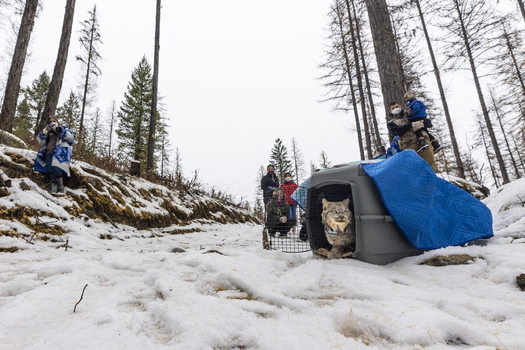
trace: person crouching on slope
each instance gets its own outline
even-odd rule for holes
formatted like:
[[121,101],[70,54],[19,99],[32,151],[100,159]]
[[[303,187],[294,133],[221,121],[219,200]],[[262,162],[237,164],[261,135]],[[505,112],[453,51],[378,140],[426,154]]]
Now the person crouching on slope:
[[50,193],[64,193],[64,188],[63,175],[70,177],[70,172],[69,168],[72,157],[72,146],[76,137],[73,132],[67,128],[59,125],[58,121],[55,117],[50,117],[45,128],[37,135],[37,140],[42,147],[36,156],[34,167],[35,171],[49,174],[49,179],[48,188]]

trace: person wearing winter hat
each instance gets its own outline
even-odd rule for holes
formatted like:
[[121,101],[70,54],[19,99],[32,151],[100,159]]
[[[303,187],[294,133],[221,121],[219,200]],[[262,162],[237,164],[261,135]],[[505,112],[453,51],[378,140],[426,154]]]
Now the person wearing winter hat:
[[281,188],[285,191],[285,199],[290,207],[290,217],[293,222],[292,233],[295,233],[296,223],[296,217],[297,203],[291,198],[290,198],[293,193],[299,186],[293,181],[292,174],[289,172],[285,172],[285,181],[281,184]]
[[35,171],[49,174],[49,179],[48,188],[50,193],[64,193],[64,184],[63,179],[64,175],[70,177],[70,172],[69,168],[72,156],[72,148],[75,138],[74,133],[66,127],[60,126],[58,120],[54,117],[50,117],[47,121],[47,126],[37,135],[37,140],[42,147],[36,156],[34,167]]
[[263,199],[265,206],[272,196],[274,190],[279,187],[279,181],[276,175],[274,166],[270,164],[267,167],[267,174],[262,177],[261,182],[261,188],[263,192]]
[[273,192],[272,197],[268,202],[265,207],[266,213],[266,227],[271,237],[274,237],[277,232],[279,232],[281,237],[286,237],[288,232],[292,227],[293,223],[289,216],[290,212],[289,206],[285,199],[284,190],[280,188],[276,188]]
[[432,126],[431,120],[427,116],[427,112],[426,114],[427,107],[422,101],[418,100],[413,92],[407,92],[404,96],[405,104],[407,108],[405,112],[408,118],[409,122],[423,121],[424,127],[419,129],[415,131],[416,135],[418,138],[418,146],[417,153],[420,153],[424,150],[429,147],[425,139],[424,131],[427,133],[433,148],[433,152],[436,153],[440,151],[442,147],[433,135],[429,132],[428,128],[431,128]]
[[[410,122],[400,105],[396,102],[392,102],[390,108],[390,114],[387,118],[387,127],[389,134],[389,138],[392,140],[397,137],[397,145],[401,151],[408,149],[412,149],[416,152],[419,147],[417,143],[418,139],[416,135],[416,131],[424,127],[424,121],[418,121]],[[434,153],[431,148],[428,147],[417,154],[424,159],[435,171],[437,170],[435,162]]]

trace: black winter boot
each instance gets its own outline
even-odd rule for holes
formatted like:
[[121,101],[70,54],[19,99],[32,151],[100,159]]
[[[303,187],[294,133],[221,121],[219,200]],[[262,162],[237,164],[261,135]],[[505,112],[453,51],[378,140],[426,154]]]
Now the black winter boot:
[[418,145],[417,153],[420,153],[429,147],[427,143],[426,144],[425,139],[421,138],[422,139],[419,139],[417,143]]
[[57,185],[57,189],[58,193],[64,193],[64,188],[63,177],[58,177],[56,180]]
[[443,149],[443,145],[442,147],[437,140],[435,140],[431,142],[432,145],[434,150],[434,154],[435,154],[442,150]]

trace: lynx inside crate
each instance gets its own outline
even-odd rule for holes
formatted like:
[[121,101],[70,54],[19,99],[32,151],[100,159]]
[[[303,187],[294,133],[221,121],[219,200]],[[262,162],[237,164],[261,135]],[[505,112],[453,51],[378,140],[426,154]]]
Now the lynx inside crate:
[[313,174],[308,185],[305,207],[306,224],[310,246],[313,252],[323,256],[324,251],[329,251],[333,248],[327,240],[324,226],[322,222],[323,198],[332,201],[342,201],[349,198],[349,208],[353,215],[352,223],[355,236],[355,248],[350,257],[374,264],[386,264],[404,257],[420,254],[424,251],[412,246],[397,226],[384,206],[378,190],[374,182],[366,173],[362,167],[363,162],[355,162],[323,170]]

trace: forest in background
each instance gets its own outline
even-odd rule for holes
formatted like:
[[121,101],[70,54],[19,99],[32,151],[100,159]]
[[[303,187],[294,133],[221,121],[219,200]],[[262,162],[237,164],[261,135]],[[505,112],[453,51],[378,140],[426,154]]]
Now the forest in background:
[[[525,175],[523,147],[525,119],[524,109],[525,85],[522,75],[525,51],[522,44],[525,13],[522,0],[511,1],[455,0],[434,1],[334,0],[330,7],[324,60],[320,64],[319,82],[325,86],[327,93],[323,100],[336,110],[346,112],[352,120],[361,159],[372,159],[379,145],[389,145],[384,121],[385,105],[394,100],[399,101],[405,92],[411,90],[428,105],[435,132],[446,148],[435,158],[441,172],[496,187]],[[83,67],[80,73],[83,88],[78,92],[70,91],[65,100],[58,102],[59,95],[51,87],[53,81],[61,78],[44,72],[28,86],[19,86],[15,101],[15,111],[4,108],[8,97],[8,79],[2,77],[2,113],[0,127],[33,145],[35,135],[51,112],[76,132],[79,143],[75,156],[113,170],[128,171],[130,160],[140,160],[146,168],[151,121],[156,121],[154,162],[150,171],[161,177],[167,177],[177,182],[199,183],[197,170],[189,179],[184,179],[180,155],[177,148],[173,150],[165,127],[167,122],[162,106],[162,95],[153,92],[154,70],[144,56],[133,71],[127,91],[120,103],[115,102],[105,113],[92,100],[97,88],[97,77],[102,73],[96,64],[101,57],[98,48],[101,42],[95,6],[82,20],[82,30],[73,37],[84,47],[84,54],[76,57]],[[480,107],[473,112],[477,124],[468,135],[467,148],[459,144],[455,126],[468,118],[449,109],[446,76],[455,72],[469,72],[475,85]],[[39,1],[1,0],[0,9],[12,8],[19,17],[20,26],[17,35],[28,35],[38,13]],[[307,170],[296,140],[292,137],[289,160],[296,180],[303,179],[316,169],[332,165],[325,152],[320,149],[319,166],[312,159]],[[377,46],[384,30],[393,32],[392,40],[386,42],[394,45],[398,61],[391,55],[384,56]],[[269,158],[270,163],[276,160],[275,149],[287,158],[286,148],[278,138]],[[388,20],[377,21],[369,16],[382,13],[374,9],[386,7]],[[382,89],[389,79],[400,83],[393,94]],[[66,24],[68,11],[74,11],[75,1],[68,0],[64,19]],[[159,97],[159,106],[151,119],[154,97]],[[13,62],[24,57],[24,50],[13,56]],[[391,68],[392,76],[386,76],[381,67]],[[65,25],[61,37],[72,36]],[[22,74],[23,70],[19,67],[14,70],[16,74]],[[54,103],[56,108],[48,108]]]

